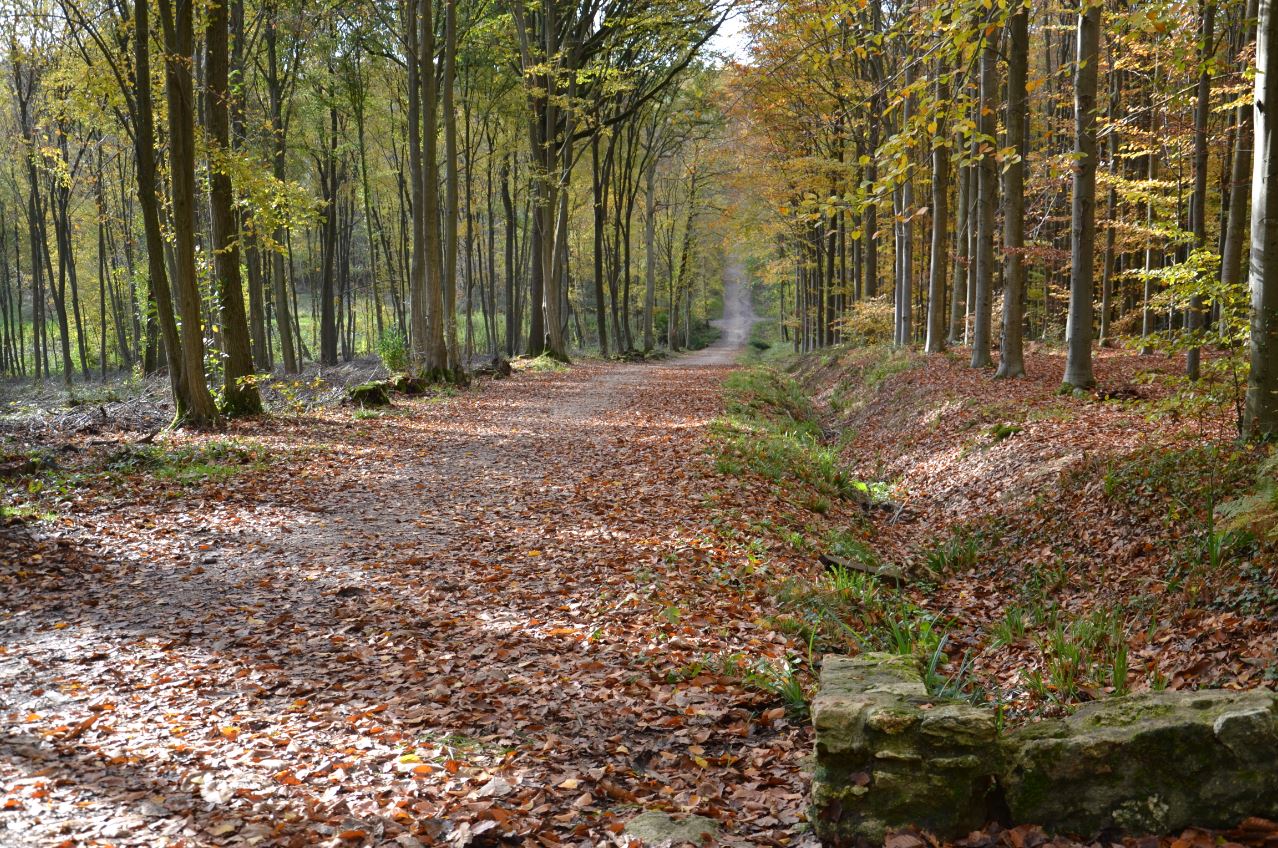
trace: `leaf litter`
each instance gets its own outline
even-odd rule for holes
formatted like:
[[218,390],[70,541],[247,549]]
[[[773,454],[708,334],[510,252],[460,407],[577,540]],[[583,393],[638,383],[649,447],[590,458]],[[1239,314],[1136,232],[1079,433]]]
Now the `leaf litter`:
[[0,537],[0,579],[5,591],[0,641],[0,842],[17,846],[560,844],[625,844],[624,823],[646,808],[718,820],[725,844],[802,845],[805,781],[799,764],[811,741],[804,722],[787,718],[776,697],[707,668],[688,679],[678,671],[712,654],[784,658],[787,640],[760,623],[770,599],[759,586],[725,590],[724,576],[748,561],[749,553],[723,545],[711,526],[732,500],[750,501],[749,487],[714,475],[701,433],[718,410],[722,356],[658,366],[586,364],[566,372],[528,374],[372,419],[332,408],[296,418],[236,423],[227,434],[166,436],[165,446],[191,446],[229,437],[263,446],[271,461],[192,485],[138,474],[86,482],[59,496],[61,518],[43,523],[10,523]]

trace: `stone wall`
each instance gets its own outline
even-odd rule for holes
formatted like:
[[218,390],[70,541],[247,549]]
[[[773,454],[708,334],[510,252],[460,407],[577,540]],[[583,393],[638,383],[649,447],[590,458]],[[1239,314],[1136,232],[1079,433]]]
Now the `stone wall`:
[[855,657],[829,656],[823,664],[820,693],[812,704],[817,743],[810,818],[824,845],[836,846],[881,842],[888,829],[914,826],[947,838],[960,837],[990,821],[1040,825],[1053,832],[1091,836],[1103,830],[1133,833],[1166,833],[1190,826],[1229,827],[1252,815],[1278,818],[1278,696],[1268,691],[1159,692],[1113,698],[1086,705],[1067,719],[1033,724],[1007,735],[998,735],[993,710],[928,696],[918,664],[908,657],[872,653]]

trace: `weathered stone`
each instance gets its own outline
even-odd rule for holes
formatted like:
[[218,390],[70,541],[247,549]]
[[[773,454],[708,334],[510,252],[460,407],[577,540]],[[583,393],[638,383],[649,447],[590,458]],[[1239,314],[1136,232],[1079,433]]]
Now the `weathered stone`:
[[998,754],[992,713],[961,703],[937,703],[927,693],[918,663],[910,657],[873,653],[854,658],[829,655],[823,662],[820,692],[812,705],[816,734],[816,754],[811,821],[824,844],[835,846],[882,840],[890,827],[916,826],[946,837],[962,836],[986,822]]
[[1189,826],[1232,827],[1248,816],[1278,817],[1278,698],[1272,692],[1201,691],[1145,693],[1090,703],[1065,720],[1014,732],[1003,743],[1007,765],[1001,780],[1013,821],[1039,823],[1055,831],[1089,836],[1107,828],[1134,833],[1168,833]]
[[1250,816],[1278,818],[1278,695],[1268,691],[1160,692],[1114,698],[1085,705],[1067,719],[1038,722],[999,739],[993,710],[928,697],[918,665],[907,657],[870,653],[857,658],[826,657],[819,694],[813,704],[816,744],[811,820],[824,845],[838,846],[881,841],[890,828],[917,827],[944,837],[961,836],[996,817],[1012,824],[1036,824],[1054,832],[1090,837],[1102,831],[1163,835],[1190,826],[1230,828]]
[[928,712],[920,725],[920,732],[923,736],[943,743],[959,741],[968,746],[981,746],[990,744],[996,739],[997,729],[993,713],[987,710],[974,709],[967,705],[954,703],[937,706]]
[[713,820],[699,816],[690,816],[678,821],[668,814],[657,811],[650,811],[641,814],[626,824],[624,831],[627,836],[638,840],[650,848],[658,848],[686,843],[699,844],[716,834],[717,825]]

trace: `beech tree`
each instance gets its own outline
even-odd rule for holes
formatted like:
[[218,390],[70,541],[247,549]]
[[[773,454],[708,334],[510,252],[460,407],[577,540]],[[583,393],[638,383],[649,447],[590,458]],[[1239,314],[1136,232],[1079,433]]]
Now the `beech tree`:
[[1092,363],[1094,250],[1095,238],[1095,199],[1097,162],[1096,101],[1102,4],[1089,1],[1078,15],[1074,90],[1075,136],[1075,157],[1072,192],[1071,255],[1069,318],[1067,326],[1067,356],[1064,384],[1076,389],[1088,389],[1095,385]]
[[[322,0],[232,0],[204,5],[178,0],[16,0],[4,21],[8,181],[0,184],[0,372],[71,384],[132,370],[168,375],[179,421],[202,425],[259,408],[254,384],[381,353],[389,364],[431,379],[458,380],[483,358],[594,349],[607,356],[693,343],[713,306],[705,291],[731,242],[749,245],[785,314],[785,340],[800,349],[878,340],[931,353],[970,344],[959,356],[1001,378],[1024,374],[1026,341],[1065,351],[1065,384],[1090,388],[1095,343],[1186,354],[1186,374],[1219,386],[1226,367],[1243,374],[1240,294],[1254,221],[1253,104],[1248,96],[1256,0],[1130,5],[1109,13],[1065,6],[959,0],[901,4],[766,0],[746,12],[750,54],[742,63],[724,62],[705,48],[732,5],[726,0],[536,0],[526,3],[407,0],[352,9]],[[724,220],[750,221],[725,239]]]
[[1252,181],[1250,286],[1251,296],[1250,369],[1247,388],[1245,430],[1250,435],[1268,437],[1278,434],[1278,191],[1270,190],[1278,184],[1278,136],[1274,121],[1269,118],[1271,104],[1278,104],[1278,75],[1270,66],[1278,52],[1278,16],[1273,13],[1272,0],[1259,0],[1256,48],[1256,71],[1253,120],[1255,131],[1254,166]]
[[230,117],[232,92],[229,81],[230,54],[229,50],[230,18],[227,2],[220,2],[209,8],[206,28],[208,92],[205,98],[207,140],[210,180],[210,224],[222,328],[224,358],[223,405],[227,410],[236,413],[256,413],[261,411],[261,401],[256,387],[250,379],[254,372],[250,337],[244,303],[238,228],[234,210],[234,193],[231,178],[225,163],[220,160],[230,152]]
[[1022,344],[1023,311],[1021,304],[1024,293],[1025,275],[1023,250],[1025,241],[1024,202],[1024,178],[1029,154],[1027,89],[1029,38],[1028,29],[1029,10],[1023,3],[1008,18],[1008,54],[1006,135],[1012,158],[1006,166],[1004,175],[1003,272],[1003,311],[1001,354],[996,376],[1002,378],[1022,377],[1025,373]]

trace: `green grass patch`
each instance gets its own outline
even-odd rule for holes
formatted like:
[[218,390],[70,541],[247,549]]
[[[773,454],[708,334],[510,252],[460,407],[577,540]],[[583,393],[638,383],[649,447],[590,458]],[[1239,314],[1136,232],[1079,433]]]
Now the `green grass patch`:
[[1026,679],[1027,688],[1037,696],[1063,703],[1076,700],[1084,689],[1110,687],[1117,695],[1127,692],[1129,670],[1126,627],[1123,616],[1118,610],[1102,608],[1085,615],[1072,616],[1060,611],[1054,615],[1045,635],[1037,641],[1042,658],[1041,666],[1030,671]]
[[989,428],[987,432],[992,442],[997,443],[1005,440],[1023,431],[1023,426],[1017,424],[1005,423],[999,423]]
[[878,555],[868,543],[846,530],[832,530],[826,536],[826,552],[831,555],[841,560],[857,562],[868,568],[876,570],[881,568],[883,564]]
[[[790,578],[779,584],[776,591],[777,602],[783,612],[771,622],[779,629],[803,638],[815,651],[828,652],[886,651],[928,659],[945,638],[950,622],[916,604],[890,582],[852,568],[831,567],[817,580]],[[877,563],[878,556],[869,550],[860,553],[865,559]]]
[[839,442],[827,439],[812,402],[796,379],[769,366],[756,366],[736,371],[725,380],[725,414],[711,426],[718,448],[716,467],[723,474],[755,473],[778,484],[786,498],[803,509],[821,514],[830,512],[838,500],[872,501],[886,496],[886,485],[862,482],[849,475],[841,463]]
[[881,353],[863,372],[862,381],[866,389],[874,389],[892,377],[920,366],[923,361],[919,355],[908,349],[883,347]]
[[156,445],[129,448],[115,453],[107,462],[106,471],[121,474],[145,474],[160,480],[172,481],[187,486],[226,478],[247,470],[264,468],[269,463],[270,455],[268,449],[259,444],[237,440],[216,440],[200,444],[172,447]]
[[748,689],[764,692],[780,700],[790,715],[797,719],[807,718],[809,703],[809,693],[796,662],[788,660],[776,661],[761,657],[752,659],[742,652],[723,652],[704,656],[666,674],[667,683],[687,682],[702,676],[710,676],[729,680]]
[[743,363],[756,365],[769,364],[780,365],[793,359],[795,355],[790,342],[782,337],[780,326],[775,320],[759,320],[752,327],[748,346],[740,358]]
[[764,366],[734,371],[724,382],[727,414],[731,417],[765,422],[775,428],[798,433],[814,438],[820,438],[822,433],[814,406],[802,388],[796,381],[779,371]]
[[540,356],[524,359],[522,366],[522,370],[540,373],[547,372],[558,372],[567,371],[569,366],[559,360],[548,354],[541,354]]
[[57,520],[60,516],[57,512],[42,508],[38,505],[29,503],[19,503],[15,504],[0,504],[0,522],[6,523],[11,521],[24,523],[33,522],[49,522]]

